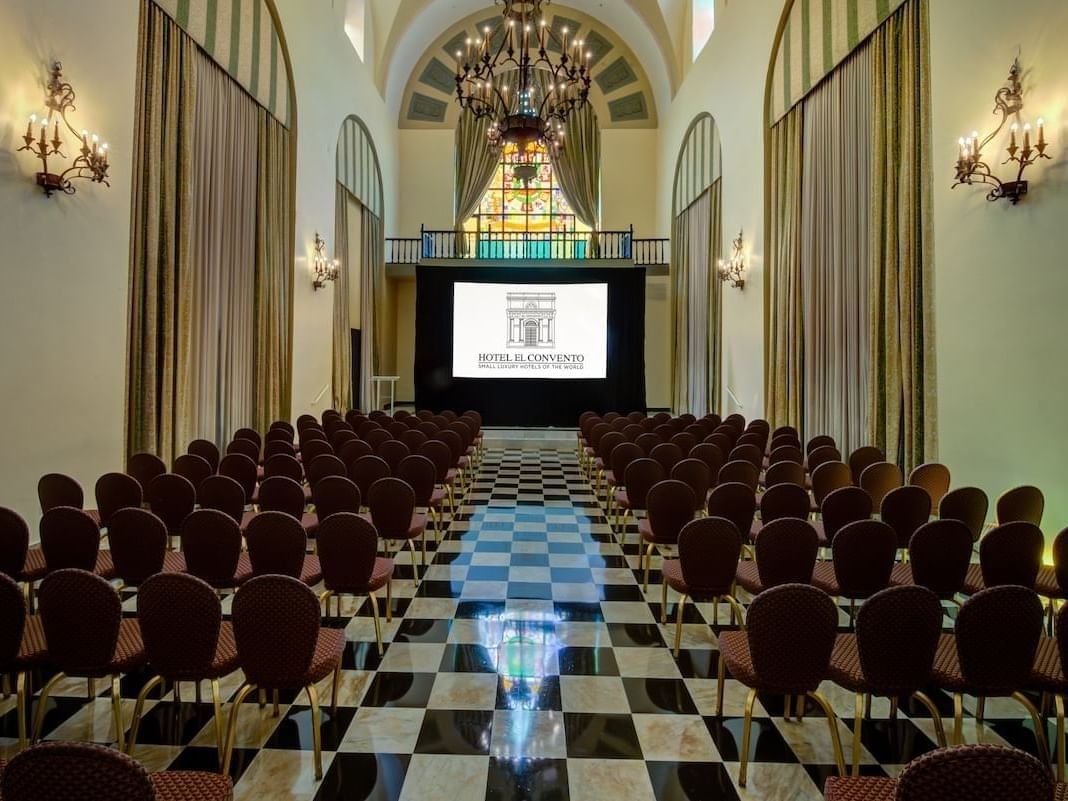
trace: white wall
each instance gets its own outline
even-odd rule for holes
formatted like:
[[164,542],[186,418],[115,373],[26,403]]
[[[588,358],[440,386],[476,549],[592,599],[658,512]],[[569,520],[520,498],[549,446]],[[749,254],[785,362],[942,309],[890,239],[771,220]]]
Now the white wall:
[[[1062,0],[1035,0],[1024,14],[1006,14],[1004,5],[993,0],[972,0],[965,15],[951,3],[931,2],[936,300],[940,458],[952,468],[954,485],[977,484],[992,497],[1015,484],[1034,483],[1046,493],[1047,505],[1044,526],[1048,546],[1056,532],[1068,525],[1068,402],[1068,366],[1063,345],[1068,339],[1068,319],[1064,312],[1068,290],[1068,166],[1064,157],[1068,134],[1068,51],[1063,44],[1068,25],[1068,5]],[[957,137],[975,130],[993,130],[993,98],[1018,50],[1024,70],[1025,120],[1045,116],[1053,160],[1027,170],[1031,193],[1017,206],[985,201],[985,191],[978,187],[951,188]],[[994,142],[987,161],[1001,165],[1003,151],[993,152],[1008,142]],[[1004,177],[1010,168],[996,166],[995,173]]]
[[748,419],[763,415],[763,140],[762,135],[764,86],[772,44],[782,5],[781,0],[748,0],[744,3],[717,3],[716,30],[687,75],[672,104],[660,115],[657,217],[659,231],[670,232],[671,201],[676,159],[689,123],[702,111],[713,114],[721,135],[723,161],[722,188],[724,247],[728,247],[740,228],[744,229],[749,270],[744,291],[724,287],[722,334],[723,342],[723,384],[737,399],[736,403],[726,391],[720,408],[727,412],[741,411]]
[[[12,507],[28,518],[34,531],[38,514],[35,483],[42,473],[55,470],[71,474],[82,484],[91,505],[95,480],[103,472],[123,468],[123,446],[131,164],[138,4],[133,0],[100,0],[91,4],[75,4],[61,0],[6,0],[0,4],[0,270],[0,441],[4,442],[0,465],[0,505]],[[47,67],[58,58],[77,94],[77,111],[70,116],[73,123],[101,133],[111,145],[111,188],[79,181],[76,195],[47,198],[33,183],[39,162],[28,153],[16,153],[30,113],[42,113]]]

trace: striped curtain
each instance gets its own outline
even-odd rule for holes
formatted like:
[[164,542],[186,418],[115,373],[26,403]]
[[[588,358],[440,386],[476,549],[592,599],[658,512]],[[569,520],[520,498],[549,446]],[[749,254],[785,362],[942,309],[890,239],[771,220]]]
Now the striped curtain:
[[344,412],[352,407],[352,385],[350,295],[351,272],[353,267],[349,252],[348,210],[349,192],[339,181],[336,185],[335,199],[334,254],[340,265],[338,277],[333,286],[332,388],[333,408]]

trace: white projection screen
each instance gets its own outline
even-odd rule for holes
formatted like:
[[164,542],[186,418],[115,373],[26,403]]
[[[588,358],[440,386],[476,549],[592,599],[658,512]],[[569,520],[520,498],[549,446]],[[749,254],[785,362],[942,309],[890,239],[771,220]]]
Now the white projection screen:
[[606,375],[608,283],[556,284],[458,283],[454,285],[453,378],[472,378],[604,379]]

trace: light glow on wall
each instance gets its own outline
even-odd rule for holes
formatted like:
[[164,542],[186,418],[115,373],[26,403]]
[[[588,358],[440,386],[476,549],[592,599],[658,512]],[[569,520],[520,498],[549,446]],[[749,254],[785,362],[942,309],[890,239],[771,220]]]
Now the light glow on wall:
[[344,30],[359,58],[364,61],[365,39],[366,0],[348,0]]
[[710,38],[715,28],[715,0],[692,0],[692,57],[695,61]]

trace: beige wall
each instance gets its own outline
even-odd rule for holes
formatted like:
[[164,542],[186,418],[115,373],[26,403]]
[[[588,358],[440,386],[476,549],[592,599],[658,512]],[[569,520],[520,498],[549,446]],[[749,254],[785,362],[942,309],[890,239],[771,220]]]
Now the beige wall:
[[[35,484],[42,473],[56,471],[71,473],[82,485],[91,504],[95,479],[105,471],[122,469],[131,162],[138,4],[133,0],[105,0],[85,5],[59,0],[6,0],[0,4],[0,239],[0,276],[0,440],[5,444],[0,463],[0,505],[12,507],[28,518],[35,532],[38,513]],[[46,198],[33,182],[39,163],[27,153],[16,153],[30,112],[42,113],[47,66],[58,58],[77,93],[78,110],[70,115],[73,123],[101,133],[111,145],[111,188],[78,181],[77,195]]]
[[[965,15],[953,3],[931,2],[936,293],[940,459],[951,467],[954,485],[979,485],[993,498],[1006,488],[1023,483],[1037,484],[1047,496],[1044,526],[1048,546],[1056,532],[1068,525],[1068,403],[1068,366],[1063,345],[1068,338],[1068,320],[1063,311],[1068,292],[1068,171],[1064,156],[1068,135],[1068,51],[1063,44],[1068,25],[1068,4],[1060,0],[1041,0],[1028,4],[1026,14],[1005,14],[1006,6],[993,0],[972,0]],[[1018,50],[1025,73],[1025,120],[1045,116],[1053,160],[1029,169],[1030,195],[1017,206],[987,202],[980,187],[951,187],[957,137],[975,129],[991,131],[993,98]],[[991,151],[989,161],[1000,165],[1004,157]],[[1005,176],[1009,167],[996,167],[996,173]]]

